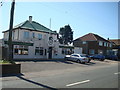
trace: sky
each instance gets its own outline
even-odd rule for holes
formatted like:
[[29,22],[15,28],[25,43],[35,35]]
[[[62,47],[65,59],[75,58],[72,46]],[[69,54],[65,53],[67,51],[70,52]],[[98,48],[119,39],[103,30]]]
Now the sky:
[[[29,16],[32,16],[33,18],[32,20],[37,22],[49,28],[50,28],[50,18],[51,20],[51,28],[54,32],[55,31],[59,32],[60,28],[65,26],[69,24],[74,33],[73,36],[74,39],[78,38],[86,34],[91,33],[97,34],[106,39],[108,38],[111,39],[117,39],[118,37],[118,2],[16,2],[15,5],[14,22],[14,26],[29,19]],[[10,16],[11,2],[12,1],[6,2],[4,2],[6,0],[0,0],[3,1],[3,4],[4,5],[0,6],[0,38],[3,38],[3,33],[1,32],[9,29]]]

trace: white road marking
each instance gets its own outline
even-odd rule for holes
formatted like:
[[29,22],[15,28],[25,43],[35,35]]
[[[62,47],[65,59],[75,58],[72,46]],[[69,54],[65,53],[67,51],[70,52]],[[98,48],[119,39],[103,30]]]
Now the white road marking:
[[116,72],[118,73],[113,73],[117,75],[118,74],[120,74],[120,72]]
[[84,81],[78,82],[66,85],[67,86],[69,86],[67,87],[75,85],[79,84],[86,83],[90,81],[91,80],[86,80]]

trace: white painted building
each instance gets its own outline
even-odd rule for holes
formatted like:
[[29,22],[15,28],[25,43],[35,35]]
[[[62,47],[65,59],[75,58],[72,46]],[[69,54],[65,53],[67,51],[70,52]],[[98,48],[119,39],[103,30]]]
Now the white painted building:
[[[55,31],[53,31],[42,25],[34,21],[32,21],[32,16],[30,16],[28,21],[27,19],[25,22],[21,23],[13,28],[12,35],[12,39],[14,47],[13,52],[13,56],[14,54],[13,58],[16,59],[45,59],[60,58],[64,58],[65,55],[71,53],[75,47],[71,46],[60,45],[57,37],[57,32]],[[8,42],[9,31],[7,30],[8,31],[3,31],[4,35],[3,41],[4,39],[4,45],[7,46]]]

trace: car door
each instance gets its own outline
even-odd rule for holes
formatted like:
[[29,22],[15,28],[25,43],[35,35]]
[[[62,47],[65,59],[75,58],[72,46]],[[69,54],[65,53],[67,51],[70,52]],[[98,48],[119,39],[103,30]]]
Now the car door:
[[74,61],[75,59],[75,55],[71,55],[70,59]]
[[77,61],[79,59],[79,55],[74,55],[73,59],[75,60],[73,61]]

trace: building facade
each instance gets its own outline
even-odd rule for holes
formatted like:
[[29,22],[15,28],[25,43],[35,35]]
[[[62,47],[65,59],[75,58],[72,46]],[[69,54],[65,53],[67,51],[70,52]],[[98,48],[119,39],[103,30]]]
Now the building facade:
[[120,39],[110,39],[109,41],[113,43],[113,47],[112,48],[113,54],[118,56],[119,60],[120,58]]
[[96,34],[90,33],[88,34],[87,34],[81,37],[76,39],[75,41],[74,39],[74,43],[73,43],[75,47],[80,47],[84,50],[82,50],[83,52],[82,53],[91,55],[96,54],[101,54],[106,55],[110,53],[112,48],[112,43],[105,39]]
[[[75,48],[72,46],[68,48],[64,47],[61,47],[65,45],[60,45],[57,37],[57,32],[55,31],[53,31],[46,27],[38,23],[39,22],[32,21],[32,16],[30,16],[28,21],[27,19],[25,22],[21,23],[13,28],[12,35],[13,52],[13,58],[16,59],[47,59],[60,58],[64,58],[65,54],[68,52],[73,50]],[[8,31],[3,31],[4,35],[3,42],[4,47],[8,47],[8,41],[9,31],[7,30]],[[66,53],[62,53],[63,49],[65,49],[63,50],[67,52]]]

